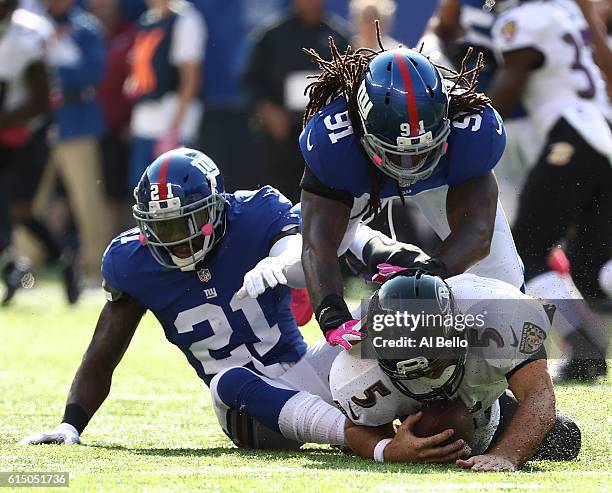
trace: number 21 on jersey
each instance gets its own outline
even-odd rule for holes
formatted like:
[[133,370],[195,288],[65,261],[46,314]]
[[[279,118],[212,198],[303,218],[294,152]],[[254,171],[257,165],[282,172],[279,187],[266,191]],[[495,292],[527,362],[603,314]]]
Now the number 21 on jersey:
[[[211,375],[231,366],[243,366],[252,360],[253,356],[245,344],[237,345],[225,358],[217,359],[211,355],[211,351],[220,351],[229,346],[234,332],[229,320],[222,307],[211,303],[205,303],[179,313],[175,320],[174,324],[179,334],[195,331],[197,325],[208,322],[213,333],[206,336],[202,339],[191,344],[189,350],[201,364],[205,373]],[[262,356],[275,346],[281,336],[278,324],[270,325],[267,320],[257,300],[249,298],[239,299],[235,294],[228,305],[232,312],[241,311],[252,331],[260,341],[252,344],[258,355]]]

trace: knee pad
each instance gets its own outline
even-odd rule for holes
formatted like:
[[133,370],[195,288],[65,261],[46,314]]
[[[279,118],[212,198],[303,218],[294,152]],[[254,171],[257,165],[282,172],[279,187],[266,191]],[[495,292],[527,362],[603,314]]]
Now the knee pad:
[[549,460],[558,461],[575,459],[579,454],[581,447],[581,433],[579,428],[575,422],[570,418],[557,411],[555,422],[544,438],[532,460]]

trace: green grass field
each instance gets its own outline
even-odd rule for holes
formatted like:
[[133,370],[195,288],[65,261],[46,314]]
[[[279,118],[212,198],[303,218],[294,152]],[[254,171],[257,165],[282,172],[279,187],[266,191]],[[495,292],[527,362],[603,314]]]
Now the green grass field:
[[[306,446],[298,453],[263,453],[236,449],[218,427],[207,390],[188,365],[183,355],[165,340],[162,329],[150,315],[144,320],[115,375],[111,395],[85,431],[82,446],[19,446],[15,443],[24,436],[57,425],[63,411],[67,390],[92,332],[103,298],[102,292],[88,293],[76,308],[68,308],[57,285],[44,283],[31,290],[20,292],[11,307],[0,311],[0,471],[70,471],[70,490],[79,491],[255,491],[260,492],[329,491],[411,491],[576,491],[612,491],[612,401],[610,379],[588,386],[561,386],[557,387],[558,407],[578,421],[583,433],[583,448],[578,460],[568,463],[532,462],[521,472],[512,474],[463,472],[452,466],[404,466],[379,464],[345,455],[323,446]],[[318,336],[314,327],[308,327],[306,334],[309,342]]]

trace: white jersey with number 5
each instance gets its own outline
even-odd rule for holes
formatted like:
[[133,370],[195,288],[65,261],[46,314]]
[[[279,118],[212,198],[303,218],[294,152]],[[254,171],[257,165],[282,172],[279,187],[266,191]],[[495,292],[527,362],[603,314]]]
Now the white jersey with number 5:
[[[482,323],[474,324],[465,332],[470,345],[465,366],[465,373],[457,394],[473,415],[475,426],[473,453],[481,453],[488,447],[499,422],[499,406],[497,400],[508,387],[507,374],[533,356],[542,346],[550,328],[550,320],[541,302],[521,293],[517,288],[498,280],[479,277],[472,274],[461,274],[447,280],[455,299],[459,312],[463,314],[483,315]],[[349,351],[342,351],[334,361],[330,374],[330,386],[333,399],[351,421],[357,424],[369,426],[379,426],[417,412],[423,405],[398,390],[387,375],[380,368],[374,359],[361,359],[359,345]]]
[[579,8],[573,0],[528,1],[504,12],[497,20],[492,31],[495,51],[500,58],[506,53],[523,49],[534,49],[540,52],[544,58],[542,65],[531,72],[522,99],[528,113],[541,133],[545,135],[562,116],[575,128],[590,145],[604,155],[612,156],[612,136],[603,111],[607,111],[607,98],[604,81],[598,68],[594,63],[589,41],[588,25]]

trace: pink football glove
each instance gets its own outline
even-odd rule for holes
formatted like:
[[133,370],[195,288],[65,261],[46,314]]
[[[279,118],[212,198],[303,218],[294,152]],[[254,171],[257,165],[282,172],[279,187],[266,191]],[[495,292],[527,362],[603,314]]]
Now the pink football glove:
[[372,281],[375,283],[382,284],[399,272],[407,270],[406,267],[395,266],[387,263],[383,263],[377,265],[379,272],[372,277]]
[[359,341],[365,338],[365,334],[354,329],[353,326],[359,328],[361,323],[359,320],[349,320],[338,327],[334,329],[329,330],[325,333],[325,337],[328,343],[333,346],[340,345],[346,350],[350,350],[352,346],[348,341]]

